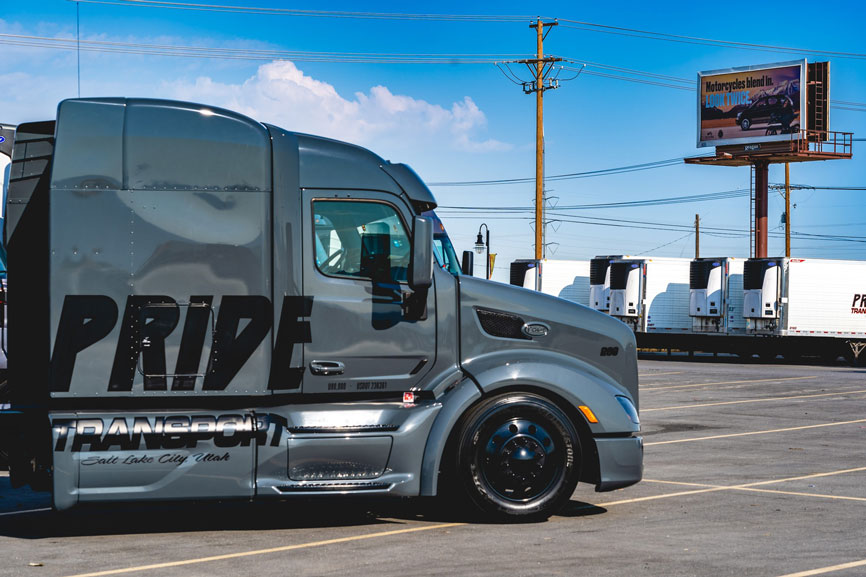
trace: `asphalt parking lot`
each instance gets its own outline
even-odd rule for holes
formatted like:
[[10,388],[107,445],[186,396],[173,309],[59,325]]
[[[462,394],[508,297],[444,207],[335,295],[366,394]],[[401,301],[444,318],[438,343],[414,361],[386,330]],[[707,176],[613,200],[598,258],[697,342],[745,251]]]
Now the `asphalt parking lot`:
[[592,487],[580,485],[564,513],[543,523],[507,525],[477,523],[418,503],[321,501],[304,503],[117,506],[58,515],[48,510],[48,496],[9,490],[8,478],[0,475],[0,575],[53,576],[92,575],[256,575],[518,575],[785,576],[828,575],[847,577],[866,575],[866,370],[842,366],[744,364],[718,359],[671,360],[659,358],[641,359],[641,418],[646,445],[644,482],[613,493],[595,493]]

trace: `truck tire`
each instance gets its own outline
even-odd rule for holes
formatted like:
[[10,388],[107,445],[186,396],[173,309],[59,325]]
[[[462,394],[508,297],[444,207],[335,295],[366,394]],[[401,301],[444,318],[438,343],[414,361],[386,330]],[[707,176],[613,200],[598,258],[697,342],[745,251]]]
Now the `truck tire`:
[[579,479],[581,459],[579,433],[566,414],[548,399],[532,393],[509,393],[487,399],[469,411],[463,419],[456,445],[456,470],[457,484],[473,504],[487,515],[502,520],[534,521],[546,519],[569,501]]

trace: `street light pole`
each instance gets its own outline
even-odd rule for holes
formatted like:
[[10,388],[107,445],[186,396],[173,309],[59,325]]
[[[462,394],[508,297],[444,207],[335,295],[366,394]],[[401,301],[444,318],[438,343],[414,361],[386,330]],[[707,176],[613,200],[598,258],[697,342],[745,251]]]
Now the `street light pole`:
[[[489,280],[491,275],[490,274],[490,233],[488,225],[486,223],[482,223],[479,229],[475,245],[475,251],[480,255],[486,250],[486,266],[485,270],[486,276],[485,278]],[[486,229],[486,241],[482,234],[482,229]]]

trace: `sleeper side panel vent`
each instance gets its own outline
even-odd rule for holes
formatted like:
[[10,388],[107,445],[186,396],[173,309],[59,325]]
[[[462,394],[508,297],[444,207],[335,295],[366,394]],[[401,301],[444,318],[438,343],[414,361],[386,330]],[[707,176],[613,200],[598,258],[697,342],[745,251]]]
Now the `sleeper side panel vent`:
[[524,340],[532,340],[521,331],[525,323],[521,317],[513,314],[478,308],[476,311],[483,330],[492,336],[503,338],[519,339]]
[[690,289],[707,289],[710,273],[713,267],[713,261],[708,260],[706,261],[692,261],[690,264]]
[[590,285],[603,285],[605,280],[606,273],[610,263],[608,258],[593,258],[590,262]]

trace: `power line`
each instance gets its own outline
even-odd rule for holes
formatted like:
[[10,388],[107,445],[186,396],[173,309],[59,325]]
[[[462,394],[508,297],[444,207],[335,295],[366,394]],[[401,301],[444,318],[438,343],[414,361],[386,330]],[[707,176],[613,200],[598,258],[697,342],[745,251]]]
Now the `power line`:
[[[590,210],[610,208],[627,208],[682,204],[718,200],[723,200],[747,196],[751,193],[747,188],[725,191],[673,197],[668,197],[618,202],[557,206],[556,211],[569,210]],[[450,206],[444,205],[439,208],[444,209],[468,211],[517,212],[523,212],[534,209],[534,207],[484,207],[462,206]]]
[[[162,0],[70,0],[77,3],[157,8],[196,11],[312,17],[393,20],[453,21],[472,22],[495,22],[502,23],[523,21],[533,17],[525,15],[406,13],[347,11],[310,10],[181,2]],[[819,54],[843,58],[866,59],[866,54],[730,41],[607,25],[577,20],[560,18],[564,28],[569,28],[672,42],[731,47],[754,50],[806,54]]]
[[[212,47],[82,40],[71,38],[56,38],[30,35],[0,34],[0,44],[5,45],[104,53],[212,59],[262,61],[289,60],[297,62],[388,64],[434,64],[443,65],[466,64],[470,65],[489,64],[502,65],[504,60],[525,57],[527,54],[470,54],[462,53],[448,54],[374,53],[217,48]],[[621,74],[561,66],[560,69],[616,80],[693,92],[695,88],[692,80],[684,78],[568,58],[566,62],[620,72]],[[866,112],[866,103],[846,101],[831,101],[831,108],[861,112]],[[513,73],[509,74],[502,70],[510,80],[518,84],[522,83]]]
[[647,253],[651,253],[657,250],[676,243],[689,237],[693,234],[693,232],[690,232],[685,235],[667,243],[658,246],[654,248],[648,250]]
[[[665,197],[608,203],[569,205],[563,205],[555,207],[555,211],[576,210],[592,210],[610,208],[629,208],[653,206],[685,204],[689,203],[731,199],[747,196],[751,193],[748,189],[734,189],[734,190],[670,197]],[[495,207],[483,206],[456,206],[442,205],[436,210],[474,212],[511,213],[520,213],[534,210],[534,207],[524,206],[499,206]],[[857,191],[866,190],[866,187],[858,186],[818,186],[799,184],[793,184],[790,189],[812,190]],[[784,184],[773,183],[768,186],[773,189],[784,189]]]
[[[554,175],[545,177],[546,182],[620,174],[683,164],[685,157],[669,159],[619,167],[589,171]],[[428,182],[428,186],[435,187],[448,186],[452,187],[467,186],[482,186],[516,184],[534,182],[534,177],[467,181],[450,181]]]
[[530,16],[510,15],[490,15],[397,13],[348,11],[309,10],[229,5],[163,1],[159,0],[70,0],[77,3],[122,6],[129,6],[183,10],[190,11],[272,15],[359,19],[402,20],[451,21],[476,22],[511,22],[528,20]]
[[[620,70],[635,76],[644,76],[645,78],[635,78],[628,76],[584,69],[582,73],[590,75],[641,84],[658,86],[692,92],[696,91],[695,80],[681,77],[662,75],[644,71],[591,63],[571,58],[563,58],[566,63],[581,64],[587,67],[593,66],[615,70]],[[834,109],[847,110],[862,112],[866,112],[866,103],[862,103],[847,101],[831,100],[830,107]],[[653,78],[662,78],[672,81],[666,83]],[[567,66],[562,66],[567,70],[574,70]],[[670,82],[676,82],[681,84],[674,84]]]
[[582,21],[561,18],[559,22],[572,24],[562,24],[563,28],[570,28],[612,34],[630,36],[663,41],[738,48],[753,50],[802,54],[817,54],[839,58],[866,59],[866,54],[859,53],[800,48],[783,46],[731,41],[643,30],[639,29],[606,25]]
[[[312,62],[357,63],[447,64],[491,64],[500,59],[523,56],[519,54],[420,54],[394,53],[323,52],[251,49],[214,48],[210,47],[118,42],[89,40],[80,40],[80,50],[95,52],[224,59],[259,60],[286,60]],[[72,50],[78,49],[78,41],[74,38],[55,38],[40,36],[8,34],[0,34],[0,44]]]

